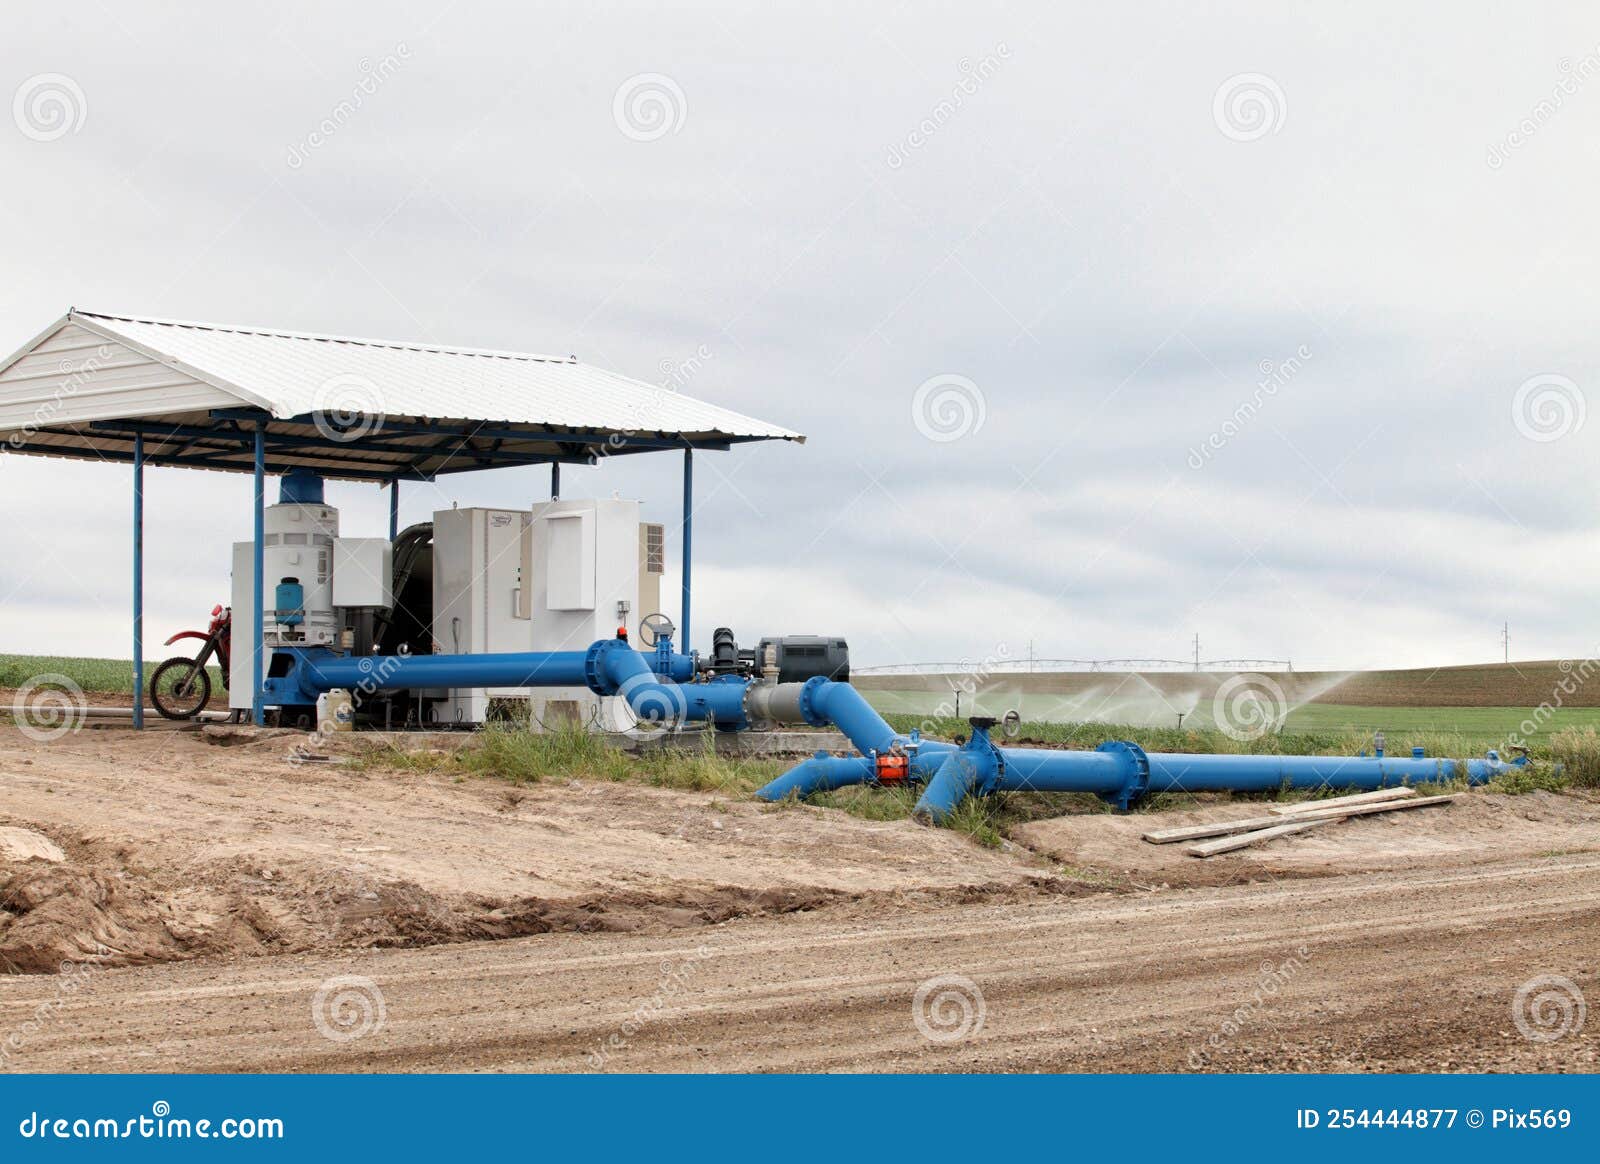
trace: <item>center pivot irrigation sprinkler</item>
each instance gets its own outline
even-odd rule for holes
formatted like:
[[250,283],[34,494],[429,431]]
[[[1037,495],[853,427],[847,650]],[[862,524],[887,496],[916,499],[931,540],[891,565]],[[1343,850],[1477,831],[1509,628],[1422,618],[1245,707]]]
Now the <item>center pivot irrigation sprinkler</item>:
[[837,728],[855,748],[854,756],[818,752],[757,791],[761,800],[776,801],[854,785],[921,788],[913,815],[933,822],[945,822],[967,796],[1013,791],[1094,793],[1123,811],[1151,793],[1331,788],[1367,790],[1461,778],[1480,785],[1499,772],[1528,763],[1524,755],[1507,766],[1493,750],[1481,759],[1369,756],[1343,757],[1150,753],[1128,741],[1107,741],[1092,751],[1002,747],[989,737],[996,719],[971,717],[971,737],[959,745],[896,732],[851,684],[817,676],[802,682],[779,682],[772,658],[763,659],[760,676],[716,672],[695,653],[679,654],[665,633],[643,654],[620,640],[601,640],[582,651],[466,655],[354,656],[319,647],[278,649],[264,685],[268,704],[302,708],[333,688],[376,690],[454,687],[586,687],[599,695],[623,697],[641,722],[666,728],[701,722],[730,732],[785,723]]

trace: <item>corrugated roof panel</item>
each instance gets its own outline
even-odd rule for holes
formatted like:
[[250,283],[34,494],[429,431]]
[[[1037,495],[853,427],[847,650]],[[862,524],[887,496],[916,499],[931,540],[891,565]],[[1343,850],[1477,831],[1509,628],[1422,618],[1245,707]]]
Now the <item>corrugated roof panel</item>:
[[666,434],[721,434],[738,437],[800,440],[799,433],[671,391],[570,360],[254,330],[74,312],[73,317],[95,330],[163,356],[215,385],[234,388],[264,399],[275,416],[286,418],[357,402],[371,413]]
[[[562,358],[219,326],[73,311],[0,366],[0,451],[127,461],[140,433],[150,463],[242,471],[253,464],[251,416],[267,413],[266,458],[269,472],[305,465],[334,478],[387,480],[515,464],[586,460],[593,455],[649,451],[657,437],[675,446],[724,447],[732,441],[805,438],[796,432],[654,386]],[[358,433],[338,422],[359,413]]]

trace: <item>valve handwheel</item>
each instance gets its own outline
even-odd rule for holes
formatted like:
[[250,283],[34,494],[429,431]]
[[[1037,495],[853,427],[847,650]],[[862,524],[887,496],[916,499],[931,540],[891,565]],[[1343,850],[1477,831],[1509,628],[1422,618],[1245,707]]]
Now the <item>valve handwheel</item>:
[[675,625],[670,618],[663,613],[657,612],[644,616],[640,621],[638,629],[641,642],[645,647],[653,647],[663,638],[670,639],[676,631]]

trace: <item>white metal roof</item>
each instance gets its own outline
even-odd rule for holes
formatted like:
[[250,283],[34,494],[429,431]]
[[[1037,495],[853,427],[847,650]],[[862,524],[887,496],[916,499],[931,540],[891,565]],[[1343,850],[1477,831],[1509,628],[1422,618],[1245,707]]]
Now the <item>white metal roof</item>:
[[[213,468],[248,468],[251,458],[230,442],[201,434],[200,429],[223,427],[236,436],[250,409],[270,416],[276,468],[309,467],[337,477],[457,471],[484,463],[532,463],[541,459],[575,460],[602,443],[608,453],[774,439],[804,441],[801,434],[676,392],[580,363],[575,359],[103,314],[74,309],[0,366],[0,436],[9,452],[95,457],[128,450],[135,429],[151,437],[165,425],[175,436],[155,449],[157,463],[179,463],[179,451]],[[339,438],[321,459],[311,449],[328,430],[312,418],[369,417],[361,437]]]

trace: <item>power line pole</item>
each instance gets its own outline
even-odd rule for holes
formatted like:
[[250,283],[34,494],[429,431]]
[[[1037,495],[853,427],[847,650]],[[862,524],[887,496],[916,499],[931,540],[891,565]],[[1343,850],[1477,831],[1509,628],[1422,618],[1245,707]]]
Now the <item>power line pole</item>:
[[1194,671],[1198,673],[1201,669],[1200,652],[1200,637],[1198,632],[1195,633],[1193,646],[1194,652]]
[[1509,623],[1508,621],[1503,624],[1502,638],[1504,658],[1504,662],[1509,663]]

